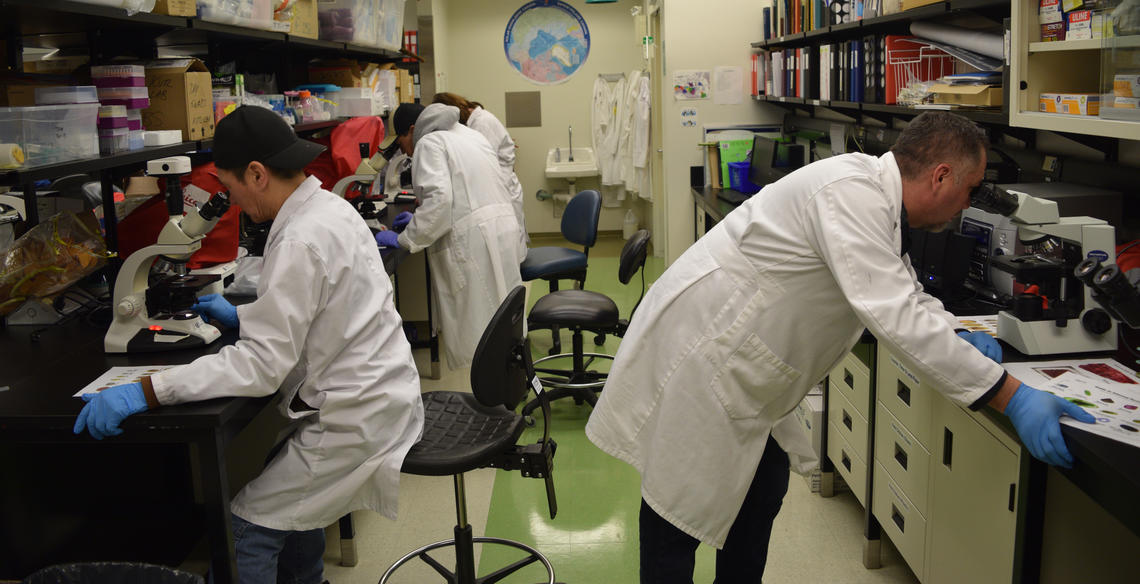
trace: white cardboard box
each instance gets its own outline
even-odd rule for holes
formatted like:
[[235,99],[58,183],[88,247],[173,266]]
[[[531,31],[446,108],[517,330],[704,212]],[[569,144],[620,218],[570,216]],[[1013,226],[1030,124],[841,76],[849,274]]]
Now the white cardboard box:
[[824,423],[823,416],[823,395],[807,395],[794,411],[795,418],[810,436],[813,449],[817,456],[821,458],[822,427]]

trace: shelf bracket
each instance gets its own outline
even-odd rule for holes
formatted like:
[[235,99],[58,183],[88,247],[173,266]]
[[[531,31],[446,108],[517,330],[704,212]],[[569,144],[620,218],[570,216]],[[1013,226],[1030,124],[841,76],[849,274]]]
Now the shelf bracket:
[[860,112],[863,116],[871,118],[884,124],[889,128],[893,126],[892,120],[896,118],[894,114],[861,108]]

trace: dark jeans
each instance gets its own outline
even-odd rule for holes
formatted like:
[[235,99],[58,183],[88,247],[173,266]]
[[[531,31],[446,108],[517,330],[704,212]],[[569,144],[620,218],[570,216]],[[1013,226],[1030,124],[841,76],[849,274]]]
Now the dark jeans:
[[[773,438],[769,438],[764,453],[742,506],[729,532],[723,549],[717,551],[715,584],[760,583],[763,575],[773,522],[781,507],[783,498],[787,491],[789,476],[789,458]],[[696,549],[699,541],[660,517],[643,499],[640,514],[640,544],[641,584],[692,584]]]
[[241,584],[318,584],[322,583],[323,567],[322,557],[325,549],[324,529],[304,531],[282,531],[260,526],[249,522],[236,515],[232,516],[238,573]]

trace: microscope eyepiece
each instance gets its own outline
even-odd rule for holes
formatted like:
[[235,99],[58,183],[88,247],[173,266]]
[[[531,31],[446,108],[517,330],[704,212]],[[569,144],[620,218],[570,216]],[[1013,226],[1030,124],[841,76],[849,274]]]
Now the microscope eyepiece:
[[1094,277],[1100,269],[1102,265],[1100,260],[1095,258],[1087,258],[1077,265],[1074,270],[1074,276],[1085,285],[1096,289],[1093,282]]
[[1017,195],[1011,193],[991,182],[984,182],[970,192],[970,198],[971,206],[989,212],[1009,216],[1017,210],[1019,204]]
[[224,191],[219,191],[205,203],[199,211],[200,216],[207,221],[211,221],[219,218],[226,213],[230,206],[230,202],[228,193]]

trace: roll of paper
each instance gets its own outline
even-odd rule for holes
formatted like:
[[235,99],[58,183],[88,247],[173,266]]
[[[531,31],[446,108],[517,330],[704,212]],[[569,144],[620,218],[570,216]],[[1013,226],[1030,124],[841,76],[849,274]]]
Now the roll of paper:
[[25,159],[25,154],[22,148],[19,144],[9,143],[0,143],[0,168],[17,168],[23,166]]
[[922,21],[911,23],[910,30],[915,36],[956,46],[996,59],[1004,59],[1004,50],[1003,35],[999,32],[989,32],[974,30]]

